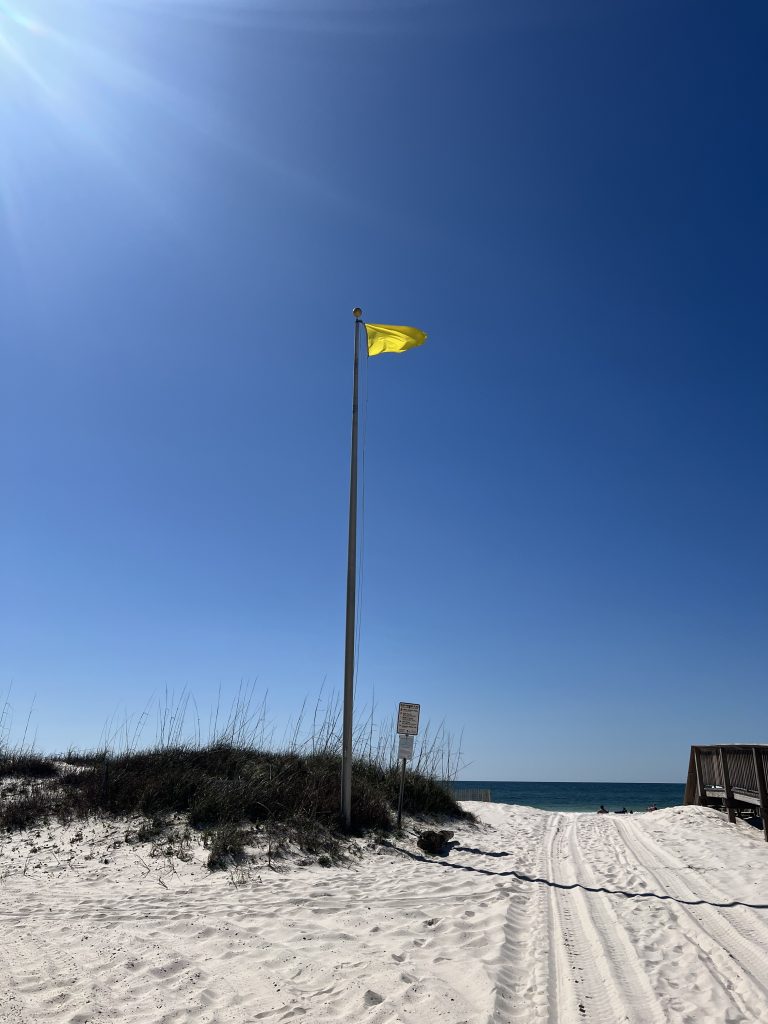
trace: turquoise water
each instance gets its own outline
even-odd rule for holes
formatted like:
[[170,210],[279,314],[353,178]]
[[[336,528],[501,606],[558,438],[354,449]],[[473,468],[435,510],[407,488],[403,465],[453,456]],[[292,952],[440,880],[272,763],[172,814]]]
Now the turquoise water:
[[488,781],[463,781],[453,784],[458,798],[462,787],[477,787],[491,790],[492,801],[536,807],[547,810],[572,811],[595,811],[602,804],[610,811],[622,810],[644,811],[653,803],[659,808],[683,804],[684,783],[661,784],[657,783],[592,783]]

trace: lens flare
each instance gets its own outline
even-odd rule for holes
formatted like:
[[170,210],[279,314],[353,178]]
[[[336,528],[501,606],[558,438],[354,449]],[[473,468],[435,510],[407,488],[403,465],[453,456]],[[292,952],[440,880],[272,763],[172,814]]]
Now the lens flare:
[[[345,10],[350,0],[164,0],[23,0],[0,0],[0,246],[5,236],[20,250],[29,240],[28,222],[37,216],[40,195],[55,195],[67,174],[79,190],[92,182],[98,190],[127,190],[126,203],[139,214],[150,213],[183,234],[188,231],[190,203],[199,208],[200,193],[220,178],[223,168],[240,168],[253,177],[254,204],[258,202],[258,181],[360,217],[375,213],[296,152],[295,139],[279,116],[280,96],[269,93],[269,73],[259,76],[260,89],[253,88],[251,70],[272,65],[271,41],[275,32],[304,35],[319,12]],[[244,104],[242,88],[234,97],[229,61],[236,52],[244,85],[251,90]],[[245,60],[242,48],[231,44],[240,25],[253,43]]]
[[0,17],[5,18],[34,34],[43,34],[45,30],[42,24],[18,12],[10,5],[0,0]]

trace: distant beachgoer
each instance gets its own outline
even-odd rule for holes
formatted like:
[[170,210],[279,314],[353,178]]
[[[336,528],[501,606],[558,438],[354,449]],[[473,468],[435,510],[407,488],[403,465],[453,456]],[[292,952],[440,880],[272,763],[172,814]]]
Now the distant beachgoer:
[[647,807],[647,811],[654,811],[658,809],[655,803],[653,803]]
[[609,813],[605,806],[601,804],[600,807],[597,812],[599,814],[605,814]]

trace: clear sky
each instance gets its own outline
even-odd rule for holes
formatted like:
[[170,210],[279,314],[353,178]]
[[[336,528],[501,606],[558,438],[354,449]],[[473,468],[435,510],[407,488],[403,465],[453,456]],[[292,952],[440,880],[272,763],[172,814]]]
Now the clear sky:
[[768,354],[767,350],[768,10],[764,3],[497,0],[0,0],[0,700],[10,686],[16,735],[30,709],[40,748],[95,744],[110,716],[140,713],[154,695],[189,688],[201,709],[254,680],[279,730],[305,697],[342,685],[353,305],[374,322],[414,324],[430,333],[424,348],[369,361],[365,472],[365,530],[359,699],[387,718],[398,700],[421,701],[424,717],[464,735],[465,778],[677,781],[684,777],[691,742],[768,742]]

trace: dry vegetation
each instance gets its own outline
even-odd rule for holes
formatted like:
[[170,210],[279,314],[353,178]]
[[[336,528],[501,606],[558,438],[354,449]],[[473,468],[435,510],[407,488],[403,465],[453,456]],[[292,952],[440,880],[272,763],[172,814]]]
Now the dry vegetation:
[[[246,846],[258,840],[277,851],[289,844],[327,860],[339,856],[344,835],[339,813],[340,747],[339,739],[340,709],[335,700],[322,709],[316,704],[310,723],[303,709],[288,738],[280,747],[268,742],[265,702],[253,709],[252,692],[241,692],[220,728],[217,712],[207,742],[201,742],[199,718],[194,739],[182,739],[190,698],[165,703],[159,708],[155,742],[150,749],[137,749],[139,731],[121,728],[121,749],[112,741],[97,751],[44,756],[18,745],[12,749],[0,739],[0,829],[26,829],[53,819],[66,822],[97,816],[124,819],[142,815],[145,823],[133,834],[133,842],[178,843],[178,821],[201,834],[209,851],[208,864],[213,869],[237,863]],[[356,731],[353,796],[353,817],[357,831],[392,832],[400,782],[392,732],[375,728],[370,718]],[[455,762],[447,735],[441,730],[433,740],[422,741],[419,758],[405,775],[404,812],[417,817],[439,816],[456,818],[466,816],[442,783],[451,778],[451,765]],[[305,721],[308,734],[301,738]]]

